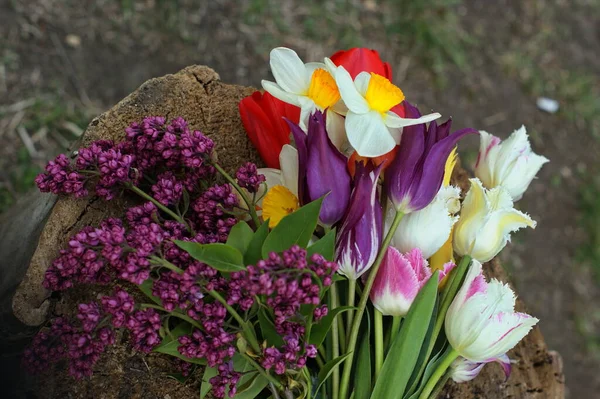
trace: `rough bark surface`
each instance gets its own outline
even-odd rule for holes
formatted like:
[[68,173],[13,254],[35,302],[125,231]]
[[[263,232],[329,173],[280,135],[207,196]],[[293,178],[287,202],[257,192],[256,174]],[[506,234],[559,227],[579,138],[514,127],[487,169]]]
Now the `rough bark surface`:
[[[149,115],[183,116],[194,129],[200,129],[215,140],[220,161],[229,170],[234,170],[241,162],[251,160],[260,164],[257,154],[247,140],[239,119],[237,103],[255,89],[221,83],[217,73],[207,67],[191,66],[176,74],[150,80],[110,110],[93,120],[84,135],[83,144],[99,139],[121,139],[128,124]],[[161,355],[143,356],[130,350],[124,345],[117,345],[108,351],[98,365],[98,372],[90,379],[75,382],[63,371],[55,370],[40,380],[39,396],[50,398],[160,398],[181,399],[197,396],[198,383],[181,384],[167,376],[170,362]],[[61,198],[51,210],[26,274],[14,297],[13,306],[15,315],[27,325],[34,326],[43,323],[47,319],[49,307],[55,313],[70,312],[84,298],[94,298],[103,288],[91,287],[76,290],[50,306],[49,293],[41,287],[44,272],[71,235],[86,225],[95,224],[105,217],[117,214],[125,203],[117,201],[107,203],[95,198],[77,200],[69,198]],[[442,398],[497,398],[564,399],[564,380],[560,355],[548,351],[539,328],[535,328],[509,355],[516,360],[511,378],[506,383],[499,366],[487,365],[480,376],[470,383],[460,384],[450,383],[446,386]],[[489,276],[507,282],[507,277],[498,261],[492,261],[485,267]],[[459,167],[453,180],[465,190],[468,186],[468,175]],[[523,310],[523,305],[519,300],[518,309]]]

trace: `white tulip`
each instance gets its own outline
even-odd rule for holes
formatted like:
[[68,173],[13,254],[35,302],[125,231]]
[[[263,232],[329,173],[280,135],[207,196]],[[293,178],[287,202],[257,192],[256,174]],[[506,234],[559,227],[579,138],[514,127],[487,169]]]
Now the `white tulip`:
[[510,137],[502,142],[499,138],[484,131],[480,131],[480,148],[478,157],[475,167],[475,174],[488,189],[500,186],[504,187],[515,201],[521,199],[531,182],[543,165],[550,160],[533,152],[524,125],[521,128],[512,133]]
[[[460,209],[460,188],[451,186],[442,187],[434,199],[428,206],[418,211],[410,213],[404,216],[390,244],[404,254],[416,248],[420,249],[424,258],[428,259],[442,247],[450,235],[453,226],[458,220],[458,216],[454,216]],[[390,225],[396,210],[392,207],[387,207],[393,212],[388,212],[387,218]]]
[[481,262],[487,262],[497,255],[505,246],[510,239],[510,233],[527,226],[535,229],[536,223],[529,216],[513,208],[513,202],[509,193],[502,187],[496,187],[487,191],[482,185],[479,179],[470,179],[471,187],[463,202],[460,217],[454,228],[454,235],[453,246],[456,253],[461,256],[468,255]]

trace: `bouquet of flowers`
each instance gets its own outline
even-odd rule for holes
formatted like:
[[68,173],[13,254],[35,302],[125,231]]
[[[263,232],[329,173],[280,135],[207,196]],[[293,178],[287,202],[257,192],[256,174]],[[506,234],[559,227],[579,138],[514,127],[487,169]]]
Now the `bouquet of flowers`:
[[[426,399],[435,397],[450,377],[458,383],[474,379],[487,362],[500,362],[508,378],[511,367],[507,353],[538,323],[536,318],[515,311],[515,294],[506,284],[483,277],[482,264],[494,258],[518,228],[536,226],[529,216],[513,208],[547,159],[532,152],[523,126],[505,141],[485,132],[465,128],[451,133],[451,120],[438,124],[439,113],[423,116],[391,81],[391,69],[374,50],[359,48],[338,52],[321,62],[304,63],[292,49],[278,48],[271,51],[270,63],[275,82],[263,81],[264,93],[257,92],[239,102],[240,114],[247,134],[268,167],[262,169],[247,161],[234,174],[219,165],[212,140],[180,118],[148,117],[127,127],[124,142],[98,141],[69,155],[59,155],[35,181],[41,191],[78,197],[94,195],[107,200],[131,194],[138,201],[118,218],[109,218],[74,235],[45,273],[44,287],[59,292],[81,284],[109,285],[96,301],[80,304],[74,317],[61,315],[42,328],[24,355],[24,364],[33,372],[46,370],[50,362],[67,361],[70,374],[79,379],[90,375],[106,346],[126,342],[139,352],[157,352],[172,356],[183,377],[200,379],[200,398]],[[469,191],[462,197],[460,189],[451,185],[458,140],[469,134],[480,134],[481,147]]]

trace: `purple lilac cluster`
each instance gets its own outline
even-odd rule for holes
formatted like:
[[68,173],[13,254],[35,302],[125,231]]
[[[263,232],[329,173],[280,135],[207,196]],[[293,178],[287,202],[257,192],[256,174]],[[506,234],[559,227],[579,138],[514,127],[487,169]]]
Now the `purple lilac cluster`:
[[[313,317],[318,321],[328,313],[326,305],[319,306],[321,301],[322,286],[326,287],[332,284],[334,274],[337,270],[337,263],[326,261],[320,254],[314,254],[307,260],[307,251],[296,245],[280,254],[271,253],[267,259],[247,267],[247,271],[232,273],[228,301],[232,304],[246,304],[244,300],[258,296],[263,297],[263,302],[273,311],[275,330],[283,337],[286,344],[280,348],[271,347],[264,350],[261,364],[267,369],[273,368],[277,374],[282,374],[288,369],[302,368],[306,363],[307,357],[316,357],[316,347],[303,342],[306,320],[300,311],[302,305],[314,305]],[[319,281],[314,280],[314,274],[318,277]]]
[[209,381],[212,386],[212,393],[215,398],[224,398],[227,388],[229,389],[228,396],[232,399],[237,392],[237,384],[241,377],[241,373],[234,371],[232,360],[221,364],[217,367],[218,374],[210,379]]
[[247,162],[237,170],[236,175],[237,182],[240,187],[244,188],[249,191],[247,192],[254,193],[258,192],[260,185],[266,181],[266,177],[262,174],[258,174],[258,170],[256,164],[249,162]]
[[204,233],[207,237],[212,236],[215,242],[225,242],[230,230],[237,222],[237,219],[231,214],[238,205],[238,198],[229,184],[215,185],[207,190],[192,203],[193,214],[191,218],[195,231]]
[[[162,204],[170,205],[178,201],[182,194],[184,186],[190,192],[199,189],[198,180],[214,175],[215,169],[208,161],[212,155],[214,144],[212,140],[199,131],[191,131],[183,118],[176,118],[167,124],[164,117],[147,117],[140,123],[132,123],[126,130],[126,137],[124,142],[117,144],[111,141],[101,140],[79,150],[72,161],[66,156],[62,154],[46,166],[45,171],[36,177],[35,181],[41,191],[57,194],[67,194],[83,197],[88,195],[87,183],[93,180],[95,193],[105,199],[109,200],[115,197],[124,184],[139,185],[144,175],[158,175],[158,181],[152,188],[153,193]],[[159,173],[165,169],[177,171],[175,173],[169,172]]]

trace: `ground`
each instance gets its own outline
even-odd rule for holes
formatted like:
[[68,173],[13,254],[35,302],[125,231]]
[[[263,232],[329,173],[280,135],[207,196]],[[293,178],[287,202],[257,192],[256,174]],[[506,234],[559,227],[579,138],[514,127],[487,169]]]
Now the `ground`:
[[[600,388],[600,353],[600,286],[597,274],[600,269],[600,184],[598,180],[600,140],[600,0],[496,0],[440,0],[404,1],[365,0],[295,1],[257,0],[171,1],[97,0],[0,0],[0,210],[4,210],[29,188],[40,166],[76,138],[92,117],[105,110],[149,78],[173,72],[193,63],[211,65],[226,82],[257,86],[268,76],[268,50],[279,45],[295,48],[305,60],[318,60],[338,49],[361,45],[375,48],[392,64],[395,80],[411,102],[453,118],[455,127],[474,127],[504,137],[524,123],[532,137],[534,150],[551,159],[518,206],[538,220],[538,229],[519,232],[502,257],[531,313],[538,316],[549,346],[563,354],[569,398],[586,397]],[[561,108],[557,114],[545,113],[535,106],[540,95],[558,100]],[[464,165],[471,166],[476,155],[477,139],[471,139],[460,147]]]

